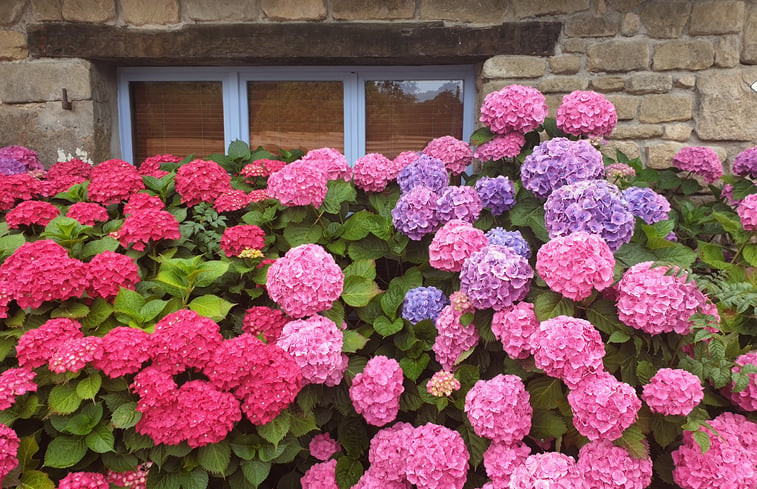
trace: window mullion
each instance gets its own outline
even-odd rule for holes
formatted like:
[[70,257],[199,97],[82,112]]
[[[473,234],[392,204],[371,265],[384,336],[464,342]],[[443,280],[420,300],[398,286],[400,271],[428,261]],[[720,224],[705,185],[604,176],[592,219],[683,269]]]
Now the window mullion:
[[241,96],[240,88],[239,75],[238,71],[232,71],[227,73],[223,80],[224,131],[225,135],[225,149],[228,150],[229,145],[233,140],[240,139],[245,140],[244,133],[242,130],[242,117],[241,104],[246,104]]

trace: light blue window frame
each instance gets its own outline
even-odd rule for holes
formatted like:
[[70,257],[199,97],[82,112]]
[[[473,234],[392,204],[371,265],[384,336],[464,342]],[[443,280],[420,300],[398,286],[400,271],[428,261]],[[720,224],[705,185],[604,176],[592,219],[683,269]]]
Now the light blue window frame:
[[406,66],[268,67],[132,67],[118,69],[118,110],[119,132],[122,159],[134,163],[134,150],[132,146],[133,132],[129,83],[136,81],[218,81],[222,83],[225,144],[226,149],[233,140],[239,139],[249,143],[249,131],[247,82],[254,81],[342,81],[344,89],[344,147],[347,160],[353,162],[365,154],[366,137],[365,128],[365,83],[369,81],[386,80],[463,80],[463,140],[468,140],[474,129],[475,121],[475,82],[473,65],[450,65],[446,66]]

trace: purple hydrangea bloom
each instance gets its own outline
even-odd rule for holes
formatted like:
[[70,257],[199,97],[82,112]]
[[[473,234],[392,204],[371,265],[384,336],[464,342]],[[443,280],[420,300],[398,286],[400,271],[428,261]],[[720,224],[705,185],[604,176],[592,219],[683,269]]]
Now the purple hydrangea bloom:
[[506,246],[511,248],[518,254],[526,259],[529,259],[531,255],[531,250],[529,245],[520,232],[521,231],[508,231],[500,227],[496,227],[489,230],[485,235],[488,240],[488,245],[493,245]]
[[736,157],[732,166],[732,173],[735,175],[745,177],[757,178],[757,146],[746,149],[739,153]]
[[449,181],[449,177],[446,169],[444,163],[440,160],[427,155],[421,155],[419,158],[402,169],[397,177],[397,181],[403,194],[408,192],[413,188],[420,185],[426,186],[435,192],[439,191],[448,185]]
[[604,178],[604,168],[602,155],[586,140],[573,141],[566,138],[554,138],[541,144],[533,149],[533,153],[528,156],[521,167],[521,177],[523,186],[534,194],[538,199],[545,199],[555,190],[561,186],[579,181]]
[[507,246],[489,245],[474,253],[463,263],[460,274],[461,285],[460,290],[467,295],[473,305],[477,309],[486,309],[491,307],[496,311],[504,309],[525,298],[530,288],[530,282],[534,275],[533,270],[526,259]]
[[27,170],[23,163],[15,159],[5,156],[0,156],[0,174],[5,175],[11,175],[25,173],[27,172]]
[[44,167],[41,163],[36,152],[25,147],[17,145],[11,145],[0,148],[0,157],[7,157],[19,161],[27,169],[24,171],[44,171]]
[[640,218],[646,223],[650,225],[668,219],[668,214],[671,208],[669,203],[666,198],[649,188],[630,187],[622,192],[622,194],[627,203],[629,209],[633,215]]
[[431,287],[418,287],[408,290],[403,301],[402,317],[413,324],[415,324],[423,320],[428,319],[435,321],[445,306],[449,304],[449,301],[445,294],[438,288],[429,286]]
[[600,235],[605,241],[613,252],[618,250],[622,245],[630,241],[634,231],[635,219],[617,187],[603,180],[587,180],[563,186],[553,192],[547,199],[544,205],[545,213],[545,224],[550,238],[564,236],[577,231],[584,231]]
[[420,185],[401,195],[392,212],[393,223],[396,229],[413,240],[420,240],[425,235],[436,231],[439,226],[439,218],[437,210],[438,195],[426,186]]
[[460,219],[472,224],[477,220],[483,207],[482,201],[474,188],[469,186],[450,186],[443,189],[437,202],[437,211],[439,218],[441,224],[445,223],[455,219]]
[[495,178],[489,177],[483,177],[478,180],[475,185],[475,189],[478,193],[484,207],[488,208],[493,215],[497,216],[514,207],[515,203],[515,192],[514,185],[507,176],[499,176]]

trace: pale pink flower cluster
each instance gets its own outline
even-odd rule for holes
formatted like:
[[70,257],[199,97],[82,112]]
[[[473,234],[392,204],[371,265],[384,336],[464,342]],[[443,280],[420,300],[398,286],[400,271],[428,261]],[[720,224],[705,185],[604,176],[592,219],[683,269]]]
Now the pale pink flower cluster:
[[347,366],[348,357],[341,353],[343,344],[343,334],[332,320],[315,314],[307,319],[288,322],[284,327],[276,344],[292,356],[296,363],[300,366],[305,383],[322,384],[329,386],[334,386],[340,383]]
[[218,324],[206,317],[200,316],[197,312],[187,309],[181,309],[166,316],[156,323],[154,332],[151,336],[151,353],[152,365],[156,368],[171,375],[179,374],[190,367],[201,371],[211,358],[213,351],[219,347],[223,341]]
[[4,424],[0,424],[0,481],[2,481],[8,473],[18,466],[19,462],[17,456],[20,443],[19,437],[14,430]]
[[152,462],[145,462],[145,463],[138,465],[135,470],[131,471],[117,473],[110,470],[106,473],[106,481],[110,484],[128,489],[146,489],[146,481]]
[[393,173],[394,163],[383,155],[376,153],[370,153],[356,160],[353,171],[354,184],[367,192],[379,192],[384,191]]
[[308,469],[300,480],[302,489],[339,489],[336,480],[336,467],[337,461],[333,459],[328,461],[315,464]]
[[93,366],[101,371],[111,379],[138,372],[142,366],[150,357],[152,347],[150,334],[138,328],[120,326],[110,330],[102,339],[101,343],[103,354],[100,359],[93,361]]
[[614,163],[605,167],[605,176],[607,180],[616,185],[620,182],[635,176],[636,174],[634,168],[626,164],[622,163]]
[[692,146],[694,147],[683,147],[673,158],[671,165],[681,170],[687,171],[700,176],[708,183],[713,183],[722,177],[723,173],[722,164],[716,152],[710,148]]
[[28,392],[36,392],[38,387],[34,380],[36,373],[29,368],[22,367],[20,368],[11,368],[6,370],[0,374],[0,411],[3,411],[11,407],[15,402],[15,398]]
[[571,389],[576,388],[584,377],[603,371],[602,360],[605,354],[604,343],[599,333],[590,322],[582,319],[562,315],[542,322],[534,336],[535,348],[534,358],[536,366],[541,369],[549,376],[559,378]]
[[440,228],[435,234],[429,247],[429,265],[440,270],[459,272],[464,261],[473,253],[487,245],[488,241],[483,231],[474,227],[471,223],[460,219],[453,219]]
[[283,206],[301,206],[312,205],[317,208],[321,205],[328,190],[327,185],[327,174],[312,162],[298,160],[286,166],[269,177],[268,182],[267,192],[270,197],[279,201]]
[[531,455],[521,464],[514,468],[510,478],[509,489],[589,489],[573,458],[556,451]]
[[479,380],[467,393],[465,403],[465,412],[476,434],[499,443],[512,444],[522,440],[530,431],[533,410],[530,404],[530,396],[520,378],[514,375],[498,375],[490,380]]
[[531,453],[530,447],[520,441],[513,443],[506,443],[492,442],[483,455],[483,461],[486,472],[492,482],[494,488],[508,488],[511,476],[516,467],[524,463]]
[[330,308],[333,302],[339,298],[343,290],[344,278],[342,270],[336,263],[333,257],[318,244],[304,244],[288,250],[286,254],[271,265],[267,273],[266,289],[271,299],[278,303],[286,314],[294,318],[302,318]]
[[450,296],[450,303],[456,312],[461,314],[465,314],[469,312],[474,312],[474,307],[470,300],[466,294],[460,291],[454,291]]
[[[76,220],[81,224],[84,225],[94,226],[96,222],[104,222],[109,220],[107,209],[99,204],[86,202],[78,202],[70,206],[66,213],[66,216]],[[145,195],[143,194],[133,194],[136,195]]]
[[554,238],[542,246],[537,253],[536,271],[553,291],[557,292],[574,301],[579,301],[589,297],[594,289],[600,291],[612,285],[615,260],[612,251],[600,236],[582,231],[578,231],[568,235]]
[[476,346],[479,341],[479,336],[477,331],[473,322],[467,325],[461,324],[461,318],[462,314],[454,309],[453,305],[447,305],[442,310],[436,319],[435,324],[437,331],[437,335],[434,344],[432,348],[435,354],[435,358],[440,364],[444,370],[450,371],[455,369],[457,361],[462,353]]
[[645,489],[651,482],[653,472],[652,461],[648,455],[642,458],[634,458],[624,448],[614,445],[610,440],[596,440],[585,445],[580,449],[577,466],[590,488],[603,489]]
[[518,85],[510,85],[487,95],[481,107],[480,121],[496,134],[505,134],[513,132],[524,133],[534,130],[544,121],[547,114],[547,107],[545,97],[535,88]]
[[340,443],[332,438],[329,433],[322,433],[313,437],[308,446],[309,451],[312,456],[319,460],[324,461],[328,460],[333,455],[341,451],[341,447]]
[[104,353],[102,347],[102,338],[93,336],[85,336],[87,337],[76,338],[63,342],[55,351],[51,356],[48,365],[49,370],[54,373],[77,372],[84,368],[87,364],[101,359]]
[[491,140],[478,146],[473,156],[482,162],[493,161],[505,158],[513,158],[519,154],[526,141],[524,136],[519,133],[512,132],[504,135],[497,135]]
[[396,360],[379,355],[372,358],[368,361],[363,372],[356,375],[349,390],[350,397],[357,413],[362,415],[368,424],[375,426],[382,426],[394,420],[399,412],[399,406],[400,395],[404,392],[403,381],[403,372],[399,364]]
[[[734,386],[732,385],[728,393],[731,400],[738,406],[747,411],[757,411],[757,373],[748,374],[749,378],[749,382],[746,388],[740,392],[736,392],[732,390]],[[750,364],[757,366],[757,350],[754,350],[739,356],[735,361],[736,365],[732,368],[734,372],[740,372],[743,366]]]
[[345,156],[337,150],[332,148],[325,147],[311,150],[299,160],[320,169],[325,173],[327,180],[339,180],[350,181],[352,178],[352,169],[349,165]]
[[698,377],[682,369],[661,368],[643,388],[642,400],[649,406],[651,411],[665,415],[688,415],[702,400],[704,396],[703,387]]
[[59,481],[58,489],[109,489],[109,485],[104,475],[92,472],[72,472]]
[[474,156],[473,151],[467,143],[451,136],[447,135],[434,139],[427,144],[422,153],[443,161],[446,169],[454,175],[459,175],[471,164]]
[[743,228],[748,231],[757,231],[757,194],[749,194],[739,204],[737,208],[737,214],[739,215],[741,222]]
[[393,164],[393,169],[390,175],[390,180],[395,180],[402,169],[414,162],[418,159],[421,153],[414,151],[405,151],[397,155],[392,162]]
[[534,336],[539,328],[539,322],[535,315],[533,303],[520,302],[512,307],[495,312],[492,321],[491,329],[495,337],[501,341],[504,350],[512,359],[525,359],[535,352]]
[[196,159],[178,168],[175,180],[175,187],[182,199],[182,203],[192,207],[202,202],[212,203],[225,192],[231,189],[231,178],[224,168],[214,161]]
[[448,371],[443,370],[435,373],[427,383],[427,392],[436,397],[446,397],[450,395],[455,391],[459,390],[461,386],[460,382],[454,377],[454,374]]
[[614,105],[603,95],[592,91],[583,91],[577,90],[565,96],[557,110],[556,117],[557,127],[567,134],[578,136],[588,136],[589,138],[606,137],[610,135],[616,126],[618,118]]
[[600,372],[594,375],[589,375],[568,393],[568,399],[573,415],[573,424],[577,431],[591,440],[605,439],[611,441],[620,437],[623,431],[631,425],[637,418],[641,403],[634,389],[631,385],[619,381],[612,375],[606,372]]

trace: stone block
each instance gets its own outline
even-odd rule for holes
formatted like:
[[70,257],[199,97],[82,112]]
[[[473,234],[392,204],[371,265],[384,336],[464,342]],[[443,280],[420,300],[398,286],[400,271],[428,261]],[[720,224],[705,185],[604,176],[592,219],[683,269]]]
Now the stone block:
[[90,78],[91,63],[83,60],[44,60],[21,63],[10,63],[0,64],[0,77],[3,81],[0,85],[0,103],[9,104],[54,101],[61,100],[61,89],[66,87],[69,100],[78,100],[87,99],[91,97]]
[[548,109],[548,117],[555,117],[557,109],[561,105],[564,94],[549,93],[545,94],[545,98]]
[[503,56],[491,57],[485,61],[482,74],[483,78],[536,78],[545,75],[547,63],[545,59],[539,57],[525,56]]
[[676,70],[702,70],[708,68],[714,64],[714,48],[710,41],[702,39],[693,39],[691,40],[677,40],[669,41],[657,46],[655,50],[652,62],[652,67],[654,71]]
[[0,25],[10,25],[14,24],[18,21],[21,14],[26,3],[26,0],[4,0],[0,2]]
[[687,141],[690,139],[693,129],[690,125],[684,124],[671,124],[664,127],[663,135],[663,139],[677,141]]
[[182,15],[194,21],[235,21],[258,20],[258,13],[257,2],[249,1],[227,0],[182,0]]
[[282,21],[297,21],[320,20],[325,19],[327,14],[327,8],[325,0],[261,0],[261,8],[263,13],[268,19]]
[[618,30],[618,19],[612,16],[579,15],[568,18],[565,24],[565,35],[572,37],[603,37],[614,36]]
[[581,64],[581,56],[573,55],[561,55],[552,57],[549,60],[550,71],[555,74],[575,74],[580,70]]
[[733,0],[711,0],[709,1],[698,1],[693,3],[689,27],[689,35],[713,35],[740,32],[744,16],[744,2]]
[[386,0],[379,2],[368,0],[332,0],[332,15],[335,19],[342,20],[383,20],[412,19],[415,14],[415,4],[414,0]]
[[175,24],[180,21],[178,0],[163,0],[159,1],[151,0],[121,0],[121,15],[125,23],[135,26]]
[[739,64],[740,58],[740,44],[738,36],[730,35],[731,36],[726,35],[717,37],[714,45],[715,63],[715,67],[728,68],[734,67]]
[[625,88],[626,92],[636,94],[665,93],[671,90],[672,86],[672,75],[653,73],[636,73],[628,77],[625,81]]
[[515,16],[521,18],[549,15],[569,14],[588,10],[590,7],[590,0],[563,0],[559,1],[549,0],[512,0]]
[[629,12],[633,11],[641,4],[647,0],[606,0],[606,2],[610,7],[619,12]]
[[588,86],[588,80],[584,77],[550,77],[541,80],[536,87],[543,93],[569,93],[576,90],[585,90]]
[[603,76],[591,80],[591,88],[596,91],[601,92],[614,92],[623,90],[624,86],[624,81],[623,77],[617,76]]
[[750,4],[747,10],[746,17],[744,24],[741,54],[741,62],[747,64],[757,64],[757,3],[753,4]]
[[563,53],[572,53],[583,54],[586,52],[588,44],[588,40],[579,38],[571,38],[564,40],[561,46]]
[[26,58],[28,54],[26,39],[22,33],[16,31],[4,30],[0,32],[0,61],[14,60]]
[[724,70],[703,73],[698,76],[697,87],[699,94],[699,103],[697,109],[695,130],[698,137],[703,140],[736,141],[755,141],[754,122],[754,116],[757,112],[757,94],[750,89],[750,84],[757,80],[757,67],[744,67],[740,69]]
[[639,31],[641,23],[639,15],[631,12],[624,14],[621,25],[621,31],[622,35],[627,36],[631,36],[636,35]]
[[685,145],[681,143],[673,142],[664,142],[658,144],[652,145],[646,148],[647,152],[646,166],[655,169],[663,169],[670,168],[672,164],[672,160],[676,153],[682,149]]
[[619,124],[611,134],[611,139],[646,139],[660,137],[663,133],[663,126],[643,124],[635,125]]
[[594,71],[620,72],[649,69],[650,51],[648,42],[643,40],[611,40],[592,45],[588,50],[589,61],[588,62],[588,71]]
[[420,0],[419,11],[420,18],[424,20],[447,20],[459,22],[470,22],[490,24],[495,24],[500,23],[507,13],[508,9],[509,1],[505,0],[482,0],[461,2],[456,0]]
[[116,9],[115,0],[63,0],[62,7],[62,18],[67,21],[100,23],[114,20],[116,15]]
[[649,37],[658,38],[676,38],[680,37],[688,20],[690,7],[688,2],[684,0],[653,0],[645,2],[640,11],[640,17],[643,24]]
[[644,97],[641,105],[639,118],[640,122],[647,123],[655,123],[675,121],[686,121],[692,119],[692,104],[693,100],[691,95],[673,95],[665,94],[663,95],[648,95]]
[[57,21],[62,20],[62,0],[31,0],[31,8],[34,19],[38,21]]
[[641,98],[627,95],[614,94],[610,94],[605,97],[615,106],[618,120],[631,120],[636,118]]
[[674,87],[679,88],[690,89],[694,87],[696,83],[696,76],[692,75],[679,75],[674,78]]
[[606,144],[601,145],[599,149],[602,154],[615,160],[618,149],[620,151],[630,159],[641,158],[639,144],[630,141],[608,140]]

